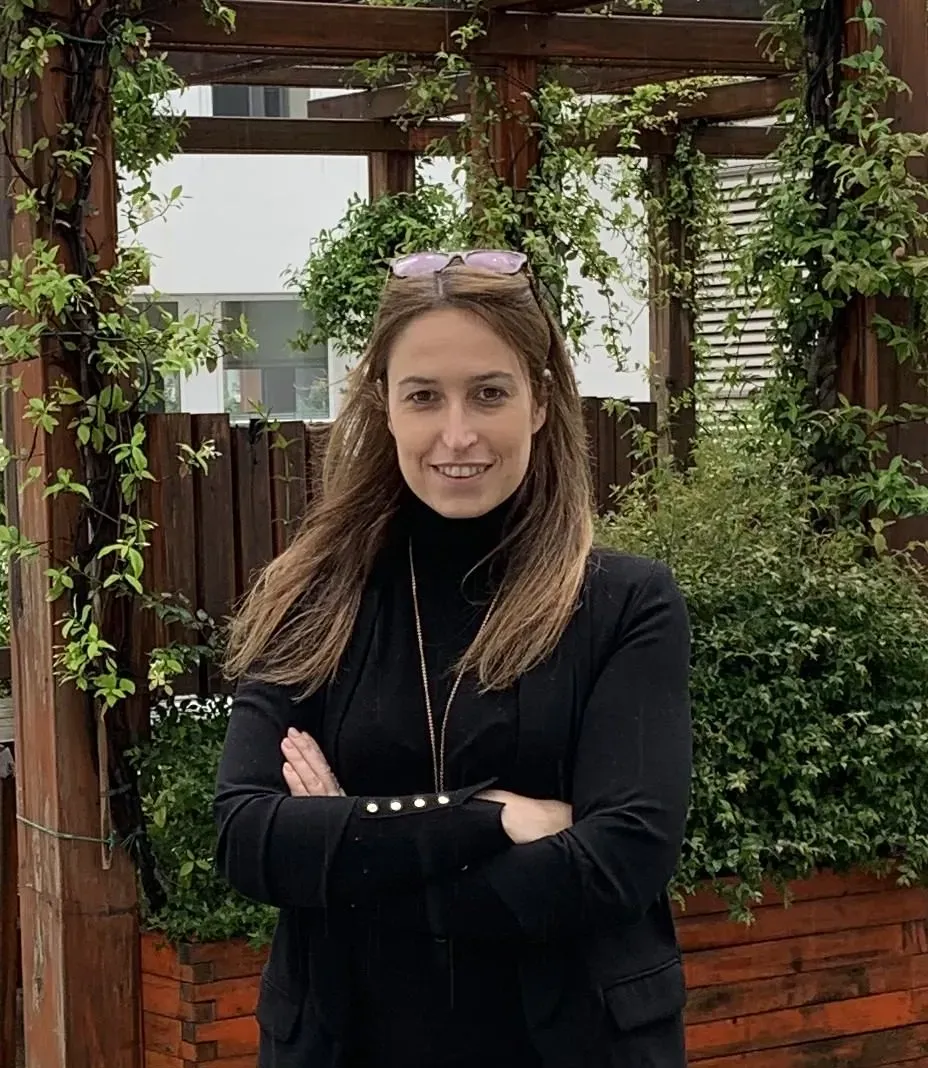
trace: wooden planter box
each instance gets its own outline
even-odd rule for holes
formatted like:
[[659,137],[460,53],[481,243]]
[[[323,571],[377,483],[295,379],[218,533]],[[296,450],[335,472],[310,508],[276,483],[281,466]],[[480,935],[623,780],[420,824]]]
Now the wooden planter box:
[[[687,1023],[690,1064],[707,1068],[928,1068],[928,888],[902,889],[871,876],[822,874],[793,886],[794,903],[787,909],[773,892],[755,911],[755,923],[749,927],[729,921],[726,907],[713,893],[697,894],[677,916],[689,988]],[[169,946],[146,934],[142,948],[145,1068],[186,1068],[208,1062],[212,1068],[255,1068],[257,1029],[253,1014],[264,956],[239,943]]]
[[254,951],[242,942],[169,945],[158,934],[143,934],[141,950],[144,1068],[184,1068],[207,1063],[213,1068],[255,1068],[259,1029],[254,1017],[261,969],[266,959],[266,951]]
[[902,889],[871,876],[822,874],[793,886],[794,902],[788,909],[774,893],[755,912],[755,923],[749,927],[731,922],[715,894],[696,895],[679,915],[678,925],[689,989],[687,1020],[689,1060],[699,1068],[885,1068],[904,1064],[908,1068],[927,1068],[928,1059],[928,888]]

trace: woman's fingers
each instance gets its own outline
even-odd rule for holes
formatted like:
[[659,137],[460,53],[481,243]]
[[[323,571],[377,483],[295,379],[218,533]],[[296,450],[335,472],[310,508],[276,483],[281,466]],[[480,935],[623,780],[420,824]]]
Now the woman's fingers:
[[285,738],[281,745],[285,763],[283,770],[285,780],[293,796],[324,796],[324,791],[317,775],[301,750],[291,738]]
[[281,746],[286,762],[292,768],[289,776],[285,766],[284,776],[293,796],[344,796],[319,746],[309,734],[291,728]]
[[298,773],[289,762],[285,762],[283,766],[283,775],[292,796],[310,796],[308,789],[305,787]]

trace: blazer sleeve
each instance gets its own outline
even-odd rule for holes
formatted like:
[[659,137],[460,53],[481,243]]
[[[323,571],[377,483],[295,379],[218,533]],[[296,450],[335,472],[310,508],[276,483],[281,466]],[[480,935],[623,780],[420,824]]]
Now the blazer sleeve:
[[389,926],[431,929],[436,935],[547,940],[638,922],[666,888],[677,865],[683,840],[691,786],[692,752],[689,689],[690,630],[684,601],[667,567],[657,563],[623,618],[612,652],[593,689],[583,713],[573,778],[574,825],[567,831],[512,848],[464,872],[437,882],[425,894],[387,896],[375,905],[381,921]]
[[424,794],[413,797],[292,797],[283,777],[280,744],[289,726],[307,728],[307,706],[323,698],[310,697],[307,702],[294,702],[286,688],[247,680],[235,696],[217,777],[214,810],[218,833],[216,856],[218,868],[232,886],[251,899],[279,907],[325,907],[332,903],[362,903],[387,890],[418,886],[441,878],[512,845],[501,826],[501,805],[473,797],[489,782],[440,795]]

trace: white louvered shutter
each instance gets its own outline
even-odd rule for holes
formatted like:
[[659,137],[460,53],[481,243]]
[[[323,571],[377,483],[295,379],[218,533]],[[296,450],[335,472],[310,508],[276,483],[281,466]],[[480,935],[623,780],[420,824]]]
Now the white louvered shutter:
[[[733,292],[729,281],[727,264],[722,252],[709,256],[700,280],[700,290],[703,312],[697,325],[697,333],[707,344],[708,351],[698,369],[699,381],[704,393],[703,402],[710,411],[721,417],[742,407],[750,393],[771,376],[771,346],[767,336],[772,317],[768,310],[750,305],[741,295]],[[723,196],[727,199],[729,218],[736,242],[746,240],[759,219],[758,200],[761,189],[777,180],[773,161],[764,160],[722,165],[719,175]],[[737,331],[729,335],[727,326],[733,314],[737,323]]]

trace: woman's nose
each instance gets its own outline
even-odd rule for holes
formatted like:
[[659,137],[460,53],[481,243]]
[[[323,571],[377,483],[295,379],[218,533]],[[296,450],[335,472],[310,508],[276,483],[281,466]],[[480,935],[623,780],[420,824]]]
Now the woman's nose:
[[442,430],[442,440],[444,445],[452,451],[461,451],[472,446],[477,441],[477,434],[465,410],[458,406],[449,406],[446,410]]

